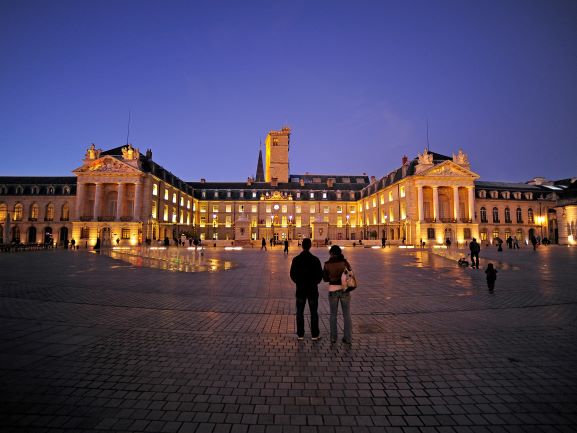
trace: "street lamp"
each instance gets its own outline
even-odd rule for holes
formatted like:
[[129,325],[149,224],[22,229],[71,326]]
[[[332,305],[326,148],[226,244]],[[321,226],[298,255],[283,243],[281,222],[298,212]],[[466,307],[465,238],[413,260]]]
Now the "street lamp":
[[387,237],[387,222],[388,216],[386,215],[384,215],[384,221],[385,225],[384,232],[384,237],[383,235],[385,242],[386,245]]
[[348,213],[346,216],[346,239],[349,240],[349,222],[350,216]]
[[290,242],[291,238],[292,222],[293,215],[289,215],[288,230],[288,239]]
[[216,233],[215,227],[217,230],[218,226],[218,223],[216,219],[217,217],[217,215],[213,213],[212,218],[213,218],[212,225],[212,240],[216,239],[215,238]]

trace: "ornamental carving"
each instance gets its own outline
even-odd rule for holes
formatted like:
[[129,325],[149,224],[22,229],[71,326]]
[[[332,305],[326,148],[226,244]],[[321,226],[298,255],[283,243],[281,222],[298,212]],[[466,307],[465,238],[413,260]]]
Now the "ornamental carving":
[[432,153],[429,153],[427,148],[425,148],[423,153],[422,154],[418,154],[418,163],[428,165],[433,164],[433,157]]
[[430,176],[431,175],[442,176],[461,176],[464,174],[459,172],[458,172],[449,166],[445,164],[443,167],[429,171]]
[[274,191],[271,195],[267,195],[261,196],[261,199],[266,200],[291,200],[293,199],[291,194],[285,193],[278,191]]

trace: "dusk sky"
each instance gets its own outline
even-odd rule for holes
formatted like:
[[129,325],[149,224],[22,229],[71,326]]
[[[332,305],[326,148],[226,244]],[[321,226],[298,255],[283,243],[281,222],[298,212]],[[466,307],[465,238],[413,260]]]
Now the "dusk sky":
[[243,181],[255,173],[259,144],[269,130],[291,126],[290,173],[366,174],[381,177],[399,166],[403,155],[414,157],[426,146],[428,120],[430,150],[449,155],[462,147],[482,180],[525,181],[536,176],[557,179],[577,176],[577,2],[573,0],[475,1],[181,1],[0,1],[0,175],[68,176],[81,165],[85,150],[92,142],[104,150],[126,144],[128,115],[131,111],[130,142],[142,152],[151,147],[155,161],[186,181]]

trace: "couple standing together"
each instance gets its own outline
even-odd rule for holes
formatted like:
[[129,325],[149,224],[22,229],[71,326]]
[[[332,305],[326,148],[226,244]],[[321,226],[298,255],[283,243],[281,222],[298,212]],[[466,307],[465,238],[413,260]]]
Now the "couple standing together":
[[310,320],[312,340],[316,340],[320,338],[318,310],[318,284],[323,280],[329,283],[330,327],[330,336],[332,344],[337,342],[337,315],[339,302],[341,305],[344,322],[344,336],[342,341],[347,344],[351,344],[352,338],[352,324],[350,308],[351,294],[341,286],[341,278],[345,270],[351,270],[350,264],[346,261],[339,246],[334,245],[329,249],[330,258],[322,267],[319,259],[310,252],[311,240],[307,238],[302,241],[302,252],[293,259],[289,276],[296,285],[296,309],[297,335],[299,340],[304,339],[304,312],[305,306],[308,300],[311,318]]

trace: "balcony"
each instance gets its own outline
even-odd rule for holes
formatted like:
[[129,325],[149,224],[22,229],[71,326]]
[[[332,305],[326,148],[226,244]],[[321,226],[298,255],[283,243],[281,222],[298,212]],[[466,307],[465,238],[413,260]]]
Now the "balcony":
[[472,220],[470,218],[462,218],[461,217],[460,222],[465,223],[470,223],[468,224],[472,223]]
[[80,221],[84,222],[88,222],[93,220],[93,216],[89,215],[85,215],[87,216],[80,216]]
[[434,223],[436,222],[435,218],[424,218],[424,221],[428,223]]
[[440,218],[441,222],[446,223],[452,223],[456,222],[456,220],[452,218]]
[[114,221],[116,217],[108,215],[106,216],[99,216],[97,219],[97,221],[102,222],[107,222]]
[[124,222],[128,222],[133,220],[133,217],[131,216],[122,216],[121,218],[120,216],[120,221]]
[[28,221],[36,221],[39,220],[35,217],[30,217],[29,216]]
[[46,217],[45,216],[44,221],[53,221],[53,218],[51,217]]
[[61,216],[60,221],[69,221],[69,217],[62,217]]
[[510,224],[513,222],[509,219],[506,219],[505,222],[506,224]]
[[498,219],[493,219],[493,223],[500,223],[500,220]]

